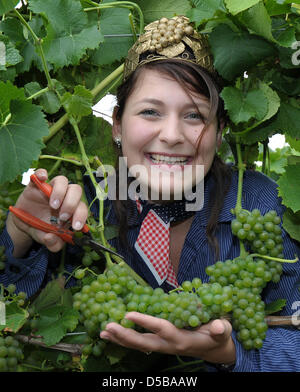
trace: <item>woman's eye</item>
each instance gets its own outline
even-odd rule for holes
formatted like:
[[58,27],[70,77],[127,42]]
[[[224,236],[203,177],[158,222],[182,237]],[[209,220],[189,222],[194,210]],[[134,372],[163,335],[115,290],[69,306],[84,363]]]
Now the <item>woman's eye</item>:
[[201,114],[197,112],[192,112],[194,113],[189,113],[186,117],[189,119],[204,120],[202,115]]
[[145,116],[158,116],[158,112],[154,111],[156,110],[150,109],[146,109],[142,111],[139,113]]

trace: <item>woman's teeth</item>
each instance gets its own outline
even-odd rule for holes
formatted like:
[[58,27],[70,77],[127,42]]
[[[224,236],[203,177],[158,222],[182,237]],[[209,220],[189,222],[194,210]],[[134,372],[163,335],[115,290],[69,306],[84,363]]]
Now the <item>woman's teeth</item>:
[[184,157],[175,157],[163,155],[155,154],[151,154],[150,157],[153,162],[159,164],[159,163],[166,164],[174,165],[175,164],[180,164],[182,165],[188,162],[188,158]]

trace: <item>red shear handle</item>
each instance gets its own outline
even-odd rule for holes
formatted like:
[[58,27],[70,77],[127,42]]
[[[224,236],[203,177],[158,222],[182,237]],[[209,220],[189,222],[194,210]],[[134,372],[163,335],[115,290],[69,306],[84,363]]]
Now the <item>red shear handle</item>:
[[[40,180],[35,174],[32,174],[30,177],[31,181],[33,181],[38,188],[39,188],[49,199],[53,189],[51,185],[50,184]],[[84,233],[88,233],[89,231],[89,227],[85,224],[81,230]]]
[[34,174],[33,173],[30,177],[31,181],[34,182],[37,187],[38,187],[49,199],[52,192],[52,188],[53,189],[51,185],[43,181],[39,180],[39,178]]
[[64,241],[71,244],[74,244],[73,237],[73,232],[69,230],[56,227],[41,220],[33,216],[21,209],[11,206],[9,208],[10,212],[11,212],[24,222],[33,227],[44,232],[48,233],[52,233],[58,236]]

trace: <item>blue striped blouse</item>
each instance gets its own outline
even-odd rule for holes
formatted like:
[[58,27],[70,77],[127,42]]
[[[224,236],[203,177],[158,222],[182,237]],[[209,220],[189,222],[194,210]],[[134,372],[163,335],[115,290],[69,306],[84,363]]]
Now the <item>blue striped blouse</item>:
[[[237,340],[235,330],[232,334],[236,347],[236,363],[233,372],[287,372],[300,371],[300,331],[295,327],[277,327],[269,327],[263,346],[260,350],[245,350]],[[209,209],[208,205],[210,188],[213,180],[209,178],[205,183],[204,204],[203,209],[196,212],[191,226],[185,240],[181,255],[177,277],[179,284],[186,280],[191,280],[195,277],[200,277],[203,282],[208,282],[208,277],[205,272],[205,268],[215,262],[214,256],[210,248],[206,235],[206,227],[209,215]],[[14,282],[18,291],[26,291],[30,297],[48,280],[50,267],[49,253],[44,246],[38,246],[29,253],[25,259],[17,259],[12,256],[13,244],[5,228],[0,237],[0,244],[5,245],[7,258],[5,273],[0,274],[0,283],[7,285]],[[242,201],[242,207],[250,211],[257,207],[263,215],[270,210],[276,210],[281,217],[284,209],[278,196],[276,183],[259,172],[251,171],[246,171],[244,177]],[[278,314],[283,315],[296,315],[300,313],[300,267],[298,263],[283,263],[283,273],[279,283],[269,283],[263,292],[263,298],[266,303],[282,298],[286,299],[286,307]],[[223,207],[218,220],[219,222],[216,234],[220,248],[220,260],[231,259],[239,255],[239,243],[236,237],[231,234],[231,221],[234,217],[229,210],[235,207],[237,191],[237,173],[233,172],[230,189],[225,198]],[[134,244],[137,238],[143,214],[147,212],[143,210],[142,214],[133,211],[133,217],[130,223],[127,237],[131,252],[118,247],[118,242],[116,238],[109,240],[125,258],[128,264],[153,287],[157,287],[157,283],[151,272],[134,249]],[[288,259],[294,259],[296,254],[300,259],[299,243],[293,240],[283,230],[284,252],[284,257]],[[111,202],[107,200],[108,212],[106,218],[108,223],[117,224],[116,218]],[[85,183],[85,189],[88,200],[94,200],[94,189],[87,177]],[[98,210],[94,204],[93,212],[96,218]],[[209,367],[209,371],[215,371],[214,367]],[[164,288],[169,289],[164,282]]]

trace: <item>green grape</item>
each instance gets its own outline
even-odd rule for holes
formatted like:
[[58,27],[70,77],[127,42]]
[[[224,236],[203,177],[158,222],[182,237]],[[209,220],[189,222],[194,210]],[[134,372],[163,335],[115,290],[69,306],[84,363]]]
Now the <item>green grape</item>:
[[8,335],[5,337],[0,337],[0,372],[6,371],[11,372],[17,372],[17,367],[22,359],[23,359],[23,355],[20,343],[12,336]]
[[89,253],[85,253],[82,259],[82,264],[86,267],[88,267],[92,265],[93,261]]
[[85,275],[85,270],[83,269],[79,269],[75,271],[74,275],[76,279],[83,279]]
[[17,287],[13,284],[9,284],[6,288],[7,291],[11,294],[13,294],[15,292],[16,288]]

